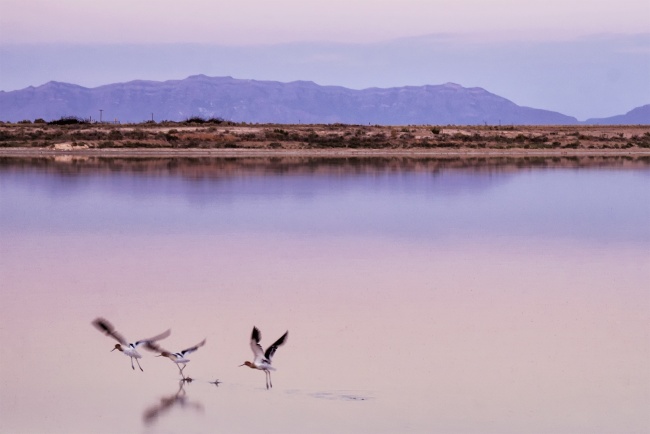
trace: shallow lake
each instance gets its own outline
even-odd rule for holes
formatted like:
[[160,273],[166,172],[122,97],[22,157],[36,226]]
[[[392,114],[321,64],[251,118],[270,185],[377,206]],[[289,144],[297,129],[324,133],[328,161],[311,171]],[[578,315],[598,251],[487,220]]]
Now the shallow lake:
[[[634,433],[650,431],[650,161],[646,158],[495,158],[489,159],[329,158],[219,159],[201,158],[0,158],[0,382],[0,433],[368,432],[487,433]],[[143,373],[113,347],[116,342],[90,325],[97,316],[107,318],[130,343],[172,329],[171,335],[158,344],[175,352],[207,339],[206,345],[191,355],[184,373],[194,380],[183,384],[173,362],[141,349]],[[260,328],[264,347],[289,330],[288,340],[274,355],[273,389],[266,390],[263,372],[238,366],[252,357],[249,338],[254,325]]]

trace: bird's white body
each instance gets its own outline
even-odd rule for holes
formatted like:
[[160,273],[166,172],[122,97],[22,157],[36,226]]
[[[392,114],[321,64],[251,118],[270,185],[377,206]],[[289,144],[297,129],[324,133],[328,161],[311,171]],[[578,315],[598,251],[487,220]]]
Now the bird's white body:
[[121,352],[127,356],[138,359],[142,358],[142,355],[137,351],[136,346],[136,345],[132,343],[125,346],[127,347],[122,347]]
[[270,370],[274,371],[276,370],[271,364],[271,362],[264,358],[262,353],[262,357],[256,356],[254,359],[252,363],[252,368],[260,370]]
[[189,362],[190,362],[190,360],[186,358],[180,353],[174,353],[167,356],[167,357],[175,363],[178,364],[185,364]]

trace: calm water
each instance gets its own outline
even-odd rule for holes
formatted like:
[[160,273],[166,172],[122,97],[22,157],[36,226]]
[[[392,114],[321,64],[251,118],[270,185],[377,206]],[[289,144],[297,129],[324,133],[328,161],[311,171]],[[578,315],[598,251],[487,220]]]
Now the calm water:
[[[650,166],[647,160],[512,160],[304,159],[242,160],[222,159],[60,160],[0,158],[0,340],[3,350],[0,373],[0,433],[350,432],[531,433],[637,433],[650,431]],[[182,386],[174,363],[141,350],[143,372],[131,370],[128,357],[110,351],[115,342],[90,326],[96,316],[106,316],[130,342],[172,329],[172,335],[160,344],[176,352],[207,338],[207,344],[193,355],[184,372],[195,380]],[[249,339],[253,324],[262,330],[262,345],[268,345],[289,329],[289,341],[274,354],[273,390],[264,389],[264,373],[237,366],[251,358]]]

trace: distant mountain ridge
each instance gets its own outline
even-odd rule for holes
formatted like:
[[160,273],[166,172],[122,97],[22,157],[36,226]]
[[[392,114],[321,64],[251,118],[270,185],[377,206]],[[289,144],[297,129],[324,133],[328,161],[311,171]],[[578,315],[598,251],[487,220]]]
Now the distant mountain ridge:
[[101,109],[103,121],[140,122],[153,119],[157,121],[165,120],[180,121],[193,116],[217,117],[238,122],[265,123],[332,123],[398,125],[419,124],[457,125],[498,124],[545,125],[578,124],[577,118],[551,111],[520,106],[504,98],[477,87],[468,88],[455,84],[412,86],[355,90],[337,86],[321,86],[309,81],[296,81],[287,83],[195,75],[182,80],[154,81],[139,80],[90,88],[59,82],[49,82],[41,86],[0,93],[0,120],[15,122],[25,119],[57,119],[63,116],[71,116],[99,118]]
[[591,118],[585,121],[586,124],[620,125],[650,125],[650,103],[633,109],[623,115],[614,116],[605,118]]

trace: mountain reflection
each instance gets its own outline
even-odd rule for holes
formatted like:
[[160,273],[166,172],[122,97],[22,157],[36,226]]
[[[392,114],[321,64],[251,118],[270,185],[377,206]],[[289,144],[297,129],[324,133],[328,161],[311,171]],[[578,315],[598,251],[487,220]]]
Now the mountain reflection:
[[161,397],[160,402],[146,409],[143,414],[143,422],[147,425],[155,423],[160,417],[169,412],[174,408],[179,408],[185,410],[191,409],[201,412],[203,411],[203,405],[198,402],[193,402],[189,401],[185,389],[185,384],[190,382],[193,380],[189,379],[179,381],[179,386],[177,391],[170,395]]

